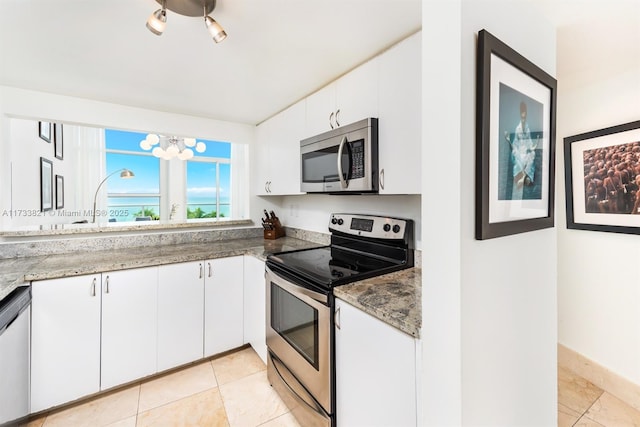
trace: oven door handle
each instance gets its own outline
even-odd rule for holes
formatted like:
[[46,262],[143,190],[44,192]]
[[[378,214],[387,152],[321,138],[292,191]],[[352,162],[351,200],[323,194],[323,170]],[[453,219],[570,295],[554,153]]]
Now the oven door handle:
[[273,364],[274,370],[277,375],[288,390],[297,401],[323,417],[327,417],[322,409],[315,401],[313,406],[299,395],[287,382],[286,380],[280,372],[277,366],[279,362],[275,357],[271,357]]

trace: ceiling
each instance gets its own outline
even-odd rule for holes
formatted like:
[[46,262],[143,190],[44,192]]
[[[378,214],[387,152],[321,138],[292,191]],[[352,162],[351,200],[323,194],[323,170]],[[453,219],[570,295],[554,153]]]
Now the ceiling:
[[168,10],[166,30],[162,36],[153,35],[145,26],[147,17],[160,6],[155,0],[0,0],[0,85],[13,86],[151,109],[256,125],[419,29],[421,25],[421,0],[219,0],[212,15],[225,29],[229,37],[217,46],[206,31],[203,18],[180,16]]
[[[212,15],[226,30],[230,37],[217,46],[209,37],[202,18],[181,16],[169,11],[165,33],[158,38],[145,28],[146,18],[160,6],[155,0],[0,0],[0,84],[156,110],[256,125],[407,36],[421,28],[421,0],[219,0]],[[627,53],[638,51],[640,44],[640,0],[532,0],[558,29],[558,75],[565,77],[605,57],[608,64],[640,60],[640,55]]]

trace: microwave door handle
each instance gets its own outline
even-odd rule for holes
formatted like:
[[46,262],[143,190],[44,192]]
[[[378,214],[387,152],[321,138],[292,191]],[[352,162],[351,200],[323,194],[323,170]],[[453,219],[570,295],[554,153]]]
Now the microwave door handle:
[[344,147],[347,142],[347,138],[348,137],[344,136],[341,141],[338,150],[337,158],[337,162],[338,176],[341,184],[341,188],[346,189],[348,186],[348,181],[344,179],[343,174],[342,168],[342,164],[341,160]]

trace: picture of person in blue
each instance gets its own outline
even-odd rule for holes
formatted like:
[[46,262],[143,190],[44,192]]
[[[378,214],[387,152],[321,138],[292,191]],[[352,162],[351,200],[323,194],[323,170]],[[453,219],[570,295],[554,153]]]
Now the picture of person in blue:
[[534,184],[535,178],[535,166],[536,148],[538,147],[539,137],[534,140],[531,134],[527,120],[527,105],[523,100],[520,104],[520,120],[517,125],[513,134],[511,134],[505,131],[504,136],[511,148],[511,155],[513,163],[513,177],[514,191],[516,191],[524,186],[530,186]]

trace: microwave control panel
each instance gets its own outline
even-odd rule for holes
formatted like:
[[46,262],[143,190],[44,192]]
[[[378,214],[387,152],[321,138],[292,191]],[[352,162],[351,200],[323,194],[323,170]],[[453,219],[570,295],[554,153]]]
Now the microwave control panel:
[[352,156],[352,161],[350,179],[364,178],[365,172],[364,144],[363,140],[357,140],[359,141],[349,142]]

